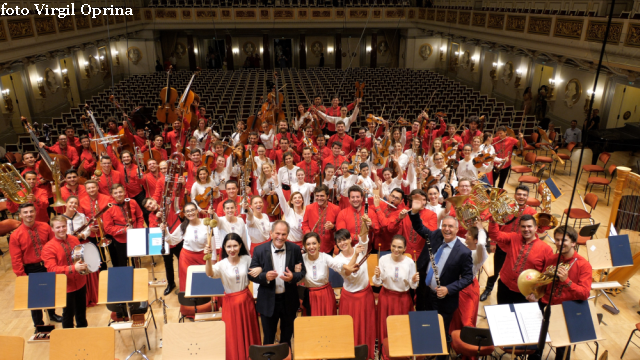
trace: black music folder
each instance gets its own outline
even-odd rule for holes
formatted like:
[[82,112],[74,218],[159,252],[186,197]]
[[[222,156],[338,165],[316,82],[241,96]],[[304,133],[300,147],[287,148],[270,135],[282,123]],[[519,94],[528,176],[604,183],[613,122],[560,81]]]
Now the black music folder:
[[550,190],[554,198],[558,198],[563,194],[558,187],[555,182],[550,176],[549,178],[544,181]]
[[113,267],[108,270],[108,277],[107,302],[129,302],[133,300],[133,267]]
[[409,314],[410,329],[412,342],[413,354],[439,354],[443,353],[445,349],[442,349],[442,342],[440,330],[440,325],[438,316],[438,312],[434,310],[435,311],[410,311]]
[[566,301],[562,303],[563,310],[570,340],[571,343],[576,343],[586,341],[596,340],[597,339],[588,301],[584,300],[585,301]]
[[331,268],[329,268],[329,281],[333,289],[334,288],[342,288],[343,286],[344,280],[342,276],[337,272]]
[[191,289],[191,296],[220,296],[224,295],[224,288],[221,279],[216,279],[210,278],[203,272],[195,272],[192,274]]
[[29,274],[28,285],[28,308],[51,308],[55,307],[56,274],[53,272],[43,272],[39,273],[35,273]]
[[627,234],[622,235],[609,236],[609,242],[612,264],[614,267],[625,266],[633,265],[633,260],[631,251],[629,238]]

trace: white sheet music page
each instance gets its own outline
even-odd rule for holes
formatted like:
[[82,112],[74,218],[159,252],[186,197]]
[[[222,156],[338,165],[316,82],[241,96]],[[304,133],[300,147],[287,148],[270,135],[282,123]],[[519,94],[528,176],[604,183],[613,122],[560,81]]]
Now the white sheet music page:
[[520,345],[524,343],[521,334],[515,312],[511,312],[509,305],[493,305],[484,307],[492,337],[494,346]]
[[[516,314],[522,333],[524,343],[529,344],[538,342],[543,320],[543,315],[537,302],[516,304],[514,306]],[[548,333],[547,333],[545,342],[549,342],[551,341]]]

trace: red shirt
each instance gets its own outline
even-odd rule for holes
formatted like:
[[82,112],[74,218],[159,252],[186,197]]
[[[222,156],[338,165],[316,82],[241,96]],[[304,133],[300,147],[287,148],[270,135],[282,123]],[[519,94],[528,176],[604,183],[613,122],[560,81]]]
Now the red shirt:
[[91,149],[84,149],[83,147],[80,157],[81,162],[83,167],[87,173],[92,175],[96,169],[97,161]]
[[331,149],[325,146],[325,147],[322,148],[318,147],[318,150],[321,157],[323,159],[327,157],[332,155],[332,153]]
[[[124,203],[120,204],[114,203],[114,205],[105,212],[102,217],[104,225],[104,232],[114,237],[116,241],[123,243],[127,243],[127,222],[125,219]],[[134,228],[143,228],[144,222],[141,209],[135,201],[129,201],[131,212],[131,221]]]
[[61,149],[59,144],[57,143],[50,147],[45,146],[44,148],[50,152],[63,155],[67,157],[71,163],[74,168],[77,168],[80,160],[78,154],[77,150],[72,146],[67,145],[66,149]]
[[105,174],[104,170],[98,181],[99,187],[99,192],[104,195],[111,196],[110,190],[113,184],[120,184],[125,186],[125,190],[127,190],[127,185],[125,181],[124,175],[120,172],[115,170],[110,170],[110,174]]
[[503,266],[500,272],[501,281],[512,291],[519,292],[517,282],[518,276],[526,269],[534,269],[543,273],[545,263],[553,254],[551,247],[536,237],[533,241],[526,244],[520,233],[508,233],[500,232],[496,223],[492,222],[489,225],[489,238],[497,243],[502,245],[501,247],[506,253],[506,258]]
[[[428,153],[435,139],[442,136],[446,130],[446,124],[444,119],[440,118],[440,128],[432,130],[426,129],[425,130],[423,135],[424,139],[422,144],[425,152]],[[406,144],[411,144],[410,140],[407,133],[407,139]]]
[[77,153],[80,153],[82,149],[82,145],[79,139],[80,138],[74,137],[76,136],[71,137],[67,136],[68,144],[70,144],[76,149]]
[[142,185],[141,180],[138,176],[138,165],[131,163],[127,165],[122,164],[120,161],[116,161],[116,170],[123,174],[124,180],[124,184],[128,197],[134,197],[138,195],[142,190]]
[[331,136],[327,144],[327,147],[331,148],[333,143],[333,142],[340,141],[342,144],[342,150],[347,158],[351,156],[353,152],[357,150],[356,144],[351,136],[345,134],[341,137],[337,133]]
[[61,240],[54,237],[44,246],[42,257],[48,272],[54,272],[57,274],[64,274],[67,278],[67,293],[77,291],[86,285],[86,276],[81,275],[76,272],[74,263],[71,257],[75,246],[80,244],[78,238],[72,235],[67,235],[65,240]]
[[[408,215],[398,223],[400,232],[398,232],[406,238],[406,248],[405,253],[411,255],[413,260],[417,261],[424,247],[426,240],[417,234],[413,228],[410,217]],[[424,225],[432,231],[437,230],[437,216],[433,211],[426,209],[420,210],[420,217]]]
[[188,174],[186,179],[186,189],[190,194],[191,188],[196,181],[197,177],[197,171],[199,167],[203,166],[202,162],[196,166],[191,160],[187,160],[189,161],[186,161],[186,167],[185,172]]
[[[590,297],[591,285],[593,280],[592,273],[592,266],[586,259],[574,251],[574,255],[569,258],[563,258],[562,263],[570,264],[570,266],[567,279],[562,283],[558,278],[554,287],[554,295],[552,301],[552,305],[560,304],[565,301],[574,300],[586,300]],[[554,254],[546,260],[545,268],[556,265],[559,254]],[[545,290],[545,294],[541,299],[543,303],[548,304],[551,291],[552,284],[548,284]]]
[[330,203],[324,208],[320,208],[317,202],[314,202],[306,207],[302,225],[302,229],[303,233],[315,232],[320,235],[320,251],[326,253],[333,250],[335,242],[334,234],[336,230],[335,226],[330,230],[326,230],[324,226],[327,221],[335,225],[340,210],[339,206]]
[[[66,202],[71,195],[78,197],[78,201],[80,201],[80,198],[87,196],[86,191],[84,185],[78,184],[75,191],[68,188],[68,186],[62,186],[60,190],[62,199]],[[62,206],[60,207],[55,207],[54,210],[59,214],[60,214],[66,211],[66,206]]]
[[184,129],[190,127],[189,121],[183,120],[181,131],[180,129],[181,134],[179,134],[174,130],[164,133],[164,142],[170,144],[171,153],[173,154],[176,150],[176,145],[179,140],[181,145],[184,144],[185,139],[188,131],[181,132]]
[[473,138],[477,136],[482,138],[482,132],[478,130],[472,133],[470,129],[468,129],[464,131],[461,137],[465,146],[467,144],[472,144]]
[[[270,159],[275,161],[276,163],[276,170],[283,166],[284,166],[283,155],[286,152],[280,149],[279,149],[277,150],[272,150],[268,156]],[[291,149],[290,149],[286,151],[291,152],[293,155],[294,160],[293,164],[300,162],[300,157],[296,152]]]
[[[225,214],[223,204],[230,198],[226,197],[225,197],[217,204],[216,211],[217,216],[223,217]],[[236,205],[236,209],[235,216],[240,216],[241,207],[239,205],[242,199],[240,195],[236,195],[236,199],[231,199],[235,201]]]
[[364,139],[359,138],[356,140],[355,141],[356,148],[363,148],[361,147],[367,148],[368,151],[371,151],[373,145],[372,143],[372,139],[370,138],[365,137]]
[[158,171],[156,176],[150,172],[145,173],[141,182],[144,189],[145,189],[146,197],[151,197],[155,194],[156,188],[160,179],[164,179],[164,175]]
[[[167,155],[167,151],[163,148],[156,148],[155,145],[152,148],[152,150],[156,150],[157,151],[161,154],[162,158],[162,160],[166,160],[165,161],[168,159]],[[143,152],[149,149],[150,148],[146,145],[143,147],[142,147],[140,151]]]
[[331,155],[323,158],[322,167],[322,171],[324,171],[326,167],[327,164],[332,164],[337,172],[340,168],[341,164],[348,160],[343,156],[339,155],[335,158],[332,152]]
[[463,143],[462,139],[459,135],[455,134],[453,138],[453,141],[452,141],[450,136],[444,136],[442,139],[443,149],[445,150],[454,143],[452,142],[454,141],[458,144],[457,147],[459,147],[464,144]]
[[305,174],[305,180],[303,180],[307,183],[314,183],[315,181],[315,176],[320,172],[318,164],[318,162],[313,160],[308,163],[306,161],[302,161],[296,164],[300,169],[304,170]]
[[520,217],[524,215],[534,215],[537,213],[535,208],[529,206],[525,204],[525,206],[520,208],[520,211],[516,219],[510,223],[506,225],[500,225],[499,228],[501,232],[513,232],[518,233],[519,231],[519,227]]
[[[331,116],[336,117],[340,116],[340,111],[341,107],[339,106],[333,107],[335,106],[330,106],[332,107],[326,108],[326,111],[322,111],[328,116]],[[335,128],[335,124],[334,124],[327,122],[327,129],[330,131],[336,131]],[[355,103],[350,103],[352,104],[347,105],[347,110],[350,111],[354,109],[355,105]]]
[[395,234],[398,234],[398,224],[401,220],[398,219],[399,213],[407,207],[401,202],[397,209],[396,209],[381,201],[378,208],[375,209],[381,227],[377,234],[375,248],[381,251],[389,251],[392,238]]
[[[52,197],[52,192],[51,185],[48,181],[43,184],[40,183],[41,179],[42,181],[42,176],[40,175],[39,170],[40,161],[39,161],[35,163],[34,167],[26,167],[21,173],[22,177],[28,171],[32,171],[36,172],[37,176],[37,188],[44,190],[47,195],[47,199]],[[46,222],[48,223],[48,219]]]
[[10,235],[9,248],[13,270],[16,276],[23,276],[27,275],[24,270],[24,265],[38,263],[42,261],[42,251],[45,244],[54,236],[51,228],[47,223],[36,221],[32,227],[28,227],[23,223]]
[[506,162],[504,163],[503,170],[511,165],[511,156],[514,146],[518,143],[518,139],[512,137],[508,137],[501,141],[500,137],[496,136],[493,140],[493,145],[496,153],[496,157],[503,159],[506,158]]
[[[50,220],[50,217],[48,213],[48,209],[49,205],[46,191],[37,187],[31,190],[34,196],[33,203],[35,207],[36,211],[36,216],[35,220],[48,224]],[[7,199],[6,205],[7,209],[10,213],[15,213],[18,211],[19,205]],[[23,195],[23,191],[18,194]]]
[[129,130],[128,126],[124,128],[125,134],[131,138],[132,137],[134,142],[134,146],[142,148],[142,147],[146,145],[147,138],[141,137],[136,134],[132,134]]
[[[110,203],[115,203],[115,201],[109,196],[98,193],[96,199],[92,199],[89,195],[87,195],[80,199],[80,206],[78,210],[87,216],[87,220],[93,218],[96,214]],[[96,231],[92,231],[90,237],[96,237],[100,234]],[[98,209],[96,209],[96,202],[97,206]]]
[[[297,147],[299,143],[300,142],[295,135],[289,132],[288,132],[284,134],[286,135],[285,136],[289,141],[289,148],[293,151],[295,152]],[[281,133],[277,133],[275,136],[275,141],[279,142],[278,143],[279,145],[281,138],[282,140],[283,134]]]
[[[359,235],[362,224],[362,217],[364,214],[364,204],[358,212],[351,205],[340,211],[336,219],[336,229],[346,229],[351,233],[352,245],[359,243]],[[369,240],[373,239],[373,234],[380,229],[380,224],[374,207],[370,206],[368,214],[372,222],[369,232]]]

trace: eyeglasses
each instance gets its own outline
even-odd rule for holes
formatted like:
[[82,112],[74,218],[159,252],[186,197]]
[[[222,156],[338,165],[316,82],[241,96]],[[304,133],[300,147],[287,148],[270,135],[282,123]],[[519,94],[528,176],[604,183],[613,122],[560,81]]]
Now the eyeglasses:
[[198,211],[195,209],[191,209],[193,210],[185,210],[185,214],[188,214],[195,213]]

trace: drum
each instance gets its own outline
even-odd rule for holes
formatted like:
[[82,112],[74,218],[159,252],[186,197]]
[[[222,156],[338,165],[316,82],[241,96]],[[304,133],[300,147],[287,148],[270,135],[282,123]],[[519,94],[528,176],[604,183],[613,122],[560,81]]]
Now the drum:
[[100,269],[101,257],[98,248],[94,244],[90,243],[87,243],[75,246],[72,253],[72,259],[74,262],[74,264],[81,261],[87,265],[87,271],[79,273],[82,275],[85,275],[96,272]]

